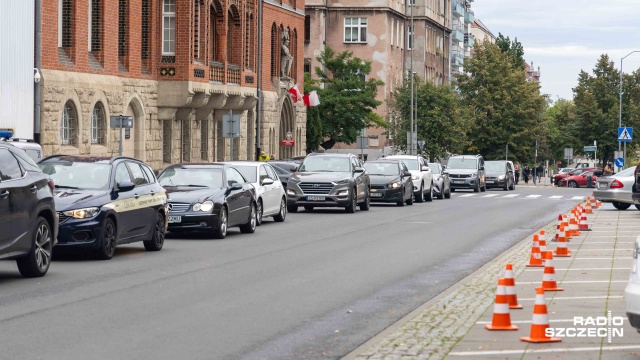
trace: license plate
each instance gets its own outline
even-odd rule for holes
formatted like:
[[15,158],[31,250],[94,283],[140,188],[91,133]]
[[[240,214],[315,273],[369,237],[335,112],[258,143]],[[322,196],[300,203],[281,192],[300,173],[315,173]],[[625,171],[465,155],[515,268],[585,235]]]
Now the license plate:
[[168,216],[168,223],[181,223],[181,216]]
[[453,183],[460,184],[464,184],[464,180],[454,180]]
[[326,199],[326,197],[324,196],[313,196],[309,195],[308,197],[307,195],[307,200],[310,201],[325,201]]
[[495,181],[491,180],[487,180],[486,183],[491,184],[495,183]]
[[371,195],[370,193],[371,197],[383,197],[383,194],[381,193],[371,193]]

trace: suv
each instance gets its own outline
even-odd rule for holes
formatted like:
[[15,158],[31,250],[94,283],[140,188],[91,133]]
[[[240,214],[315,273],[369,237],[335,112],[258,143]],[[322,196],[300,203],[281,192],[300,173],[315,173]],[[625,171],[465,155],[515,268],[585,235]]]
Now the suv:
[[484,158],[480,155],[453,155],[448,161],[446,173],[448,173],[451,180],[451,187],[452,191],[459,189],[472,189],[476,192],[482,191],[482,192],[486,191],[486,182],[484,170]]
[[44,174],[26,152],[14,146],[10,143],[0,142],[0,230],[0,259],[16,259],[19,271],[24,277],[40,277],[45,275],[50,265],[52,249],[56,240],[58,223],[53,195],[53,185],[48,176]]
[[400,160],[405,164],[412,175],[411,178],[413,185],[413,191],[416,202],[432,201],[434,196],[433,175],[426,160],[422,156],[404,155],[396,155],[394,156],[388,156],[383,159],[390,160]]
[[315,207],[345,207],[346,212],[355,213],[357,205],[365,211],[370,209],[370,179],[359,158],[352,154],[318,154],[312,153],[307,156],[299,168],[289,179],[287,187],[287,207],[289,212],[297,212],[299,206],[304,206],[305,210],[310,211]]
[[501,188],[506,191],[515,189],[514,167],[512,161],[499,160],[494,161],[485,161],[486,187],[489,188]]
[[112,258],[117,245],[143,241],[144,247],[149,251],[158,251],[162,249],[167,225],[167,199],[166,192],[158,182],[154,173],[149,166],[136,159],[125,157],[114,157],[54,155],[46,158],[38,164],[44,173],[48,174],[55,183],[55,200],[59,218],[59,239],[58,248],[81,248],[93,250],[97,258],[106,260]]

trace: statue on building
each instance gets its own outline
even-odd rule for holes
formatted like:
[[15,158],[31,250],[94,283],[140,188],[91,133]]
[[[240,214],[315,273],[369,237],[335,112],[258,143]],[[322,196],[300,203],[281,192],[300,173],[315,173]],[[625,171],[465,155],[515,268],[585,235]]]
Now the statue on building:
[[281,77],[285,78],[289,78],[290,73],[293,60],[293,57],[290,52],[289,46],[290,42],[289,37],[289,29],[284,29],[281,36]]

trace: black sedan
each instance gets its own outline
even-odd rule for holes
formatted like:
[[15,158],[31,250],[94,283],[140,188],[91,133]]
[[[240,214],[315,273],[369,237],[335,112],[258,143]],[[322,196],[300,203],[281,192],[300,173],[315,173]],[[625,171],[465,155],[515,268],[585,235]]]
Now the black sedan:
[[375,161],[369,161],[364,164],[364,168],[368,172],[371,183],[371,202],[395,202],[399,206],[412,205],[414,201],[411,174],[406,166],[402,161],[396,160],[377,160]]
[[236,168],[227,164],[214,163],[212,164],[180,164],[167,167],[159,176],[159,182],[167,190],[169,211],[168,222],[168,230],[172,232],[199,231],[209,232],[214,238],[220,239],[225,238],[229,227],[239,226],[242,233],[254,233],[257,225],[257,218],[255,189],[240,173]]
[[159,251],[163,247],[166,228],[166,208],[167,198],[164,190],[158,183],[153,171],[145,164],[135,159],[124,157],[92,157],[56,155],[44,159],[38,164],[44,173],[49,175],[54,184],[55,204],[59,219],[58,248],[83,248],[93,250],[98,258],[106,260],[112,258],[117,245],[142,241],[146,250]]

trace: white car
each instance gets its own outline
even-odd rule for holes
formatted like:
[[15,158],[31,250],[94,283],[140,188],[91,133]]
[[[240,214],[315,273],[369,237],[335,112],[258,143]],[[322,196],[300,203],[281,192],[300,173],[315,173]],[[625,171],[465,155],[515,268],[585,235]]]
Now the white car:
[[630,325],[640,332],[640,255],[640,237],[638,237],[635,243],[635,247],[633,255],[633,264],[628,284],[625,290],[626,309],[626,313],[630,323]]
[[394,155],[385,157],[385,159],[392,160],[400,160],[404,162],[412,176],[413,187],[415,200],[416,202],[431,201],[433,200],[434,196],[433,176],[426,160],[422,156],[406,155]]
[[282,213],[285,216],[273,218],[276,221],[283,221],[286,216],[287,208],[286,196],[284,188],[276,172],[271,165],[265,162],[237,161],[227,163],[234,166],[245,178],[249,182],[255,187],[256,191],[257,215],[257,224],[260,225],[265,217],[274,217]]

